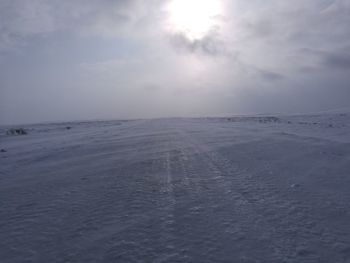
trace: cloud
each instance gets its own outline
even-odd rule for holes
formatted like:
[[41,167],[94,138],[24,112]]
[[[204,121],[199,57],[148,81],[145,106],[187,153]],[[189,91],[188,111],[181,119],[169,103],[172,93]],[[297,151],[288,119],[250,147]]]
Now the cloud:
[[215,56],[224,55],[226,51],[225,44],[221,41],[218,32],[212,31],[203,37],[199,39],[195,39],[191,40],[186,35],[182,33],[178,33],[170,35],[169,38],[171,44],[175,49],[179,51],[183,51],[191,53],[197,53],[204,54],[210,56]]
[[264,70],[258,70],[258,72],[264,80],[271,81],[276,81],[284,79],[285,77],[281,74],[274,72],[272,72]]
[[128,117],[132,116],[187,115],[198,113],[205,114],[270,111],[314,110],[336,106],[349,106],[349,87],[350,77],[348,73],[350,66],[350,2],[346,0],[299,0],[291,1],[269,0],[221,0],[225,11],[208,33],[194,40],[182,32],[175,32],[167,28],[168,13],[163,8],[170,0],[11,0],[1,0],[0,5],[0,121],[32,121],[71,118],[70,108],[75,119],[103,116]]
[[348,49],[340,48],[333,48],[335,49],[329,51],[309,48],[305,48],[300,50],[306,59],[308,58],[312,58],[315,62],[314,63],[319,67],[325,67],[325,68],[333,71],[336,70],[346,70],[350,69],[350,53]]
[[1,2],[0,11],[1,22],[0,23],[0,48],[2,49],[13,48],[27,37],[32,35],[48,33],[53,31],[55,27],[53,17],[49,15],[52,11],[49,5],[43,1],[5,1],[7,0]]
[[348,70],[350,69],[350,53],[344,53],[329,53],[324,56],[324,62],[327,67],[331,68],[335,68],[339,69]]
[[26,1],[16,0],[3,0],[0,4],[0,51],[10,49],[24,44],[28,38],[38,36],[53,34],[60,32],[76,34],[107,36],[116,36],[121,33],[120,29],[134,22],[141,11],[137,0],[100,0],[102,1],[92,0],[87,1],[79,0],[66,1],[68,0],[53,0],[49,1],[43,0],[30,0]]

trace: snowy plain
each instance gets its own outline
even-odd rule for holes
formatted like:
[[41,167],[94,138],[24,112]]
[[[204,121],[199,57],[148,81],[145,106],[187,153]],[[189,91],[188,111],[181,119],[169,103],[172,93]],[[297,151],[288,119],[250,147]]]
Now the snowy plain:
[[11,136],[5,134],[10,127],[0,126],[0,230],[0,263],[25,262],[243,262],[296,262],[350,262],[350,112],[330,112],[320,114],[287,116],[251,116],[220,118],[183,118],[123,121],[104,121],[25,125],[27,135]]

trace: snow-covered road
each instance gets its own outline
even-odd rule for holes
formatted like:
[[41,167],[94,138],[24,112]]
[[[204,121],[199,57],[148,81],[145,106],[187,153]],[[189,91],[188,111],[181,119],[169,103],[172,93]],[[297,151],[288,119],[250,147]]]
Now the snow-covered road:
[[0,154],[0,263],[23,262],[237,262],[350,262],[350,114],[328,117],[291,117],[285,120],[264,118],[238,119],[168,119],[119,122],[70,123],[71,129],[66,129],[67,124],[32,125],[27,127],[29,135],[0,137],[0,148],[5,149]]

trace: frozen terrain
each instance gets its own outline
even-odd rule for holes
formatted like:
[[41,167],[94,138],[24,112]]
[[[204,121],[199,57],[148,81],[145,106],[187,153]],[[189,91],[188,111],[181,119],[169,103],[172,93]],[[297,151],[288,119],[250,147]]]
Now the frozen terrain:
[[0,127],[0,263],[27,262],[164,262],[277,262],[322,262],[327,263],[350,262],[350,113],[330,112],[305,116],[259,116],[222,118],[146,120],[48,124],[23,126],[28,135],[5,135],[9,127]]

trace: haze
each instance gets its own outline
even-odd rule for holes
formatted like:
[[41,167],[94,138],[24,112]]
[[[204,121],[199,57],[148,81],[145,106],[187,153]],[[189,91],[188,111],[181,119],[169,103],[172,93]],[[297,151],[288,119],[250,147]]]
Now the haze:
[[291,1],[269,0],[233,0],[184,1],[98,0],[51,1],[37,0],[1,0],[0,5],[0,124],[6,124],[91,119],[152,118],[182,116],[206,116],[257,113],[288,113],[320,111],[350,106],[350,0],[299,0]]

